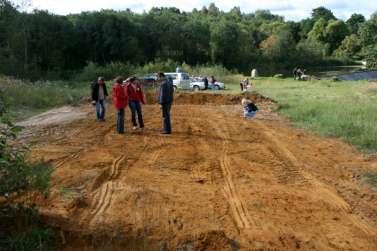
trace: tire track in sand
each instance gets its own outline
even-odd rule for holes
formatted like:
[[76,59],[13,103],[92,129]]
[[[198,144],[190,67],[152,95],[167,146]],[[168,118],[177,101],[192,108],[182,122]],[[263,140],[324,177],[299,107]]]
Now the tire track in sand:
[[158,159],[165,151],[165,147],[167,144],[167,140],[163,137],[165,136],[160,136],[158,142],[159,145],[157,150],[151,153],[150,157],[146,160],[148,166],[150,166],[154,164]]
[[[222,151],[222,155],[220,160],[220,164],[223,175],[225,180],[225,184],[223,189],[225,198],[226,198],[230,206],[232,213],[233,218],[239,230],[240,229],[248,229],[257,225],[252,221],[247,209],[241,199],[238,193],[233,180],[231,170],[231,161],[228,155],[229,153],[229,141],[230,137],[227,128],[220,129],[220,124],[212,124],[212,125],[216,132],[218,137],[222,138],[223,142]],[[224,124],[224,122],[221,123]]]
[[311,186],[314,189],[313,194],[319,194],[321,199],[331,205],[341,214],[366,234],[373,236],[377,236],[377,230],[364,222],[352,213],[352,207],[329,186],[319,180],[303,169],[306,165],[300,162],[284,143],[275,136],[272,130],[263,124],[255,120],[255,124],[261,128],[260,131],[264,133],[266,140],[273,144],[271,150],[283,160],[288,160],[289,168],[286,165],[283,170],[283,176],[284,180],[289,180],[289,176],[295,176],[294,178],[295,184]]
[[78,159],[79,158],[79,154],[81,151],[74,153],[64,157],[54,165],[55,168],[59,168],[63,166],[65,164],[70,160],[74,159]]
[[[111,166],[108,180],[103,184],[98,192],[96,192],[93,198],[93,202],[91,208],[92,208],[90,213],[92,217],[90,221],[90,225],[94,225],[94,224],[102,221],[103,216],[110,206],[112,201],[114,197],[114,193],[117,187],[120,185],[119,182],[115,181],[118,177],[120,172],[120,165],[126,160],[126,156],[127,155],[123,154],[116,158],[113,162]],[[148,142],[147,141],[147,136],[145,136],[143,141],[144,145],[142,148],[141,152],[137,159],[131,163],[130,167],[136,164],[141,158],[144,152],[147,147]],[[159,148],[156,155],[152,157],[157,159],[159,155],[163,149]],[[164,139],[160,139],[161,144],[165,144]]]
[[126,155],[123,154],[114,160],[110,169],[110,175],[108,181],[102,185],[98,194],[94,196],[94,201],[92,205],[92,209],[91,212],[92,218],[90,222],[90,224],[96,223],[99,219],[104,213],[110,205],[114,193],[115,187],[118,185],[113,180],[117,178],[119,174],[120,164],[125,160],[126,156]]

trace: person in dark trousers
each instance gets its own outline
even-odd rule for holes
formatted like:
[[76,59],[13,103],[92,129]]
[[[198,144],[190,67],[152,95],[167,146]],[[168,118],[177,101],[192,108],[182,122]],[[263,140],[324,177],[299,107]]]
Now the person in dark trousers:
[[158,74],[158,77],[161,82],[158,98],[158,102],[161,106],[162,110],[163,122],[163,134],[172,134],[170,115],[171,106],[173,102],[174,90],[173,86],[173,82],[171,78],[166,78],[164,74],[162,72]]
[[92,99],[95,103],[96,109],[96,115],[97,121],[103,122],[105,121],[106,103],[106,99],[108,95],[106,84],[103,77],[99,77],[98,80],[93,82],[91,88]]
[[128,99],[128,103],[131,111],[132,116],[133,130],[137,130],[137,126],[136,115],[137,115],[139,126],[142,131],[144,129],[144,125],[142,113],[141,104],[145,104],[145,100],[144,95],[140,81],[138,81],[135,77],[131,77],[127,82],[125,89],[126,95]]
[[295,80],[297,79],[297,75],[298,67],[295,67],[293,70],[294,81]]
[[116,129],[119,134],[124,134],[125,130],[124,125],[125,109],[127,105],[127,98],[124,87],[123,86],[123,80],[120,76],[115,79],[115,83],[112,89],[112,93],[114,106],[117,112]]
[[206,77],[204,77],[203,82],[204,82],[205,90],[208,90],[209,83],[208,82],[208,78]]

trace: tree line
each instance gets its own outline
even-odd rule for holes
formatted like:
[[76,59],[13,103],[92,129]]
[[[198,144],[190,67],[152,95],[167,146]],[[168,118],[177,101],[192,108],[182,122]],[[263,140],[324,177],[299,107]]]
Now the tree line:
[[246,73],[255,67],[266,73],[287,70],[298,65],[305,67],[343,63],[353,60],[367,59],[371,68],[377,67],[376,59],[377,53],[377,14],[372,15],[368,21],[362,14],[354,14],[346,21],[336,18],[330,10],[323,7],[313,9],[311,17],[297,22],[284,20],[284,17],[272,14],[267,10],[259,10],[252,13],[243,13],[239,7],[235,7],[228,12],[221,11],[213,3],[199,10],[195,9],[190,12],[183,12],[176,8],[152,8],[149,12],[135,13],[128,9],[123,11],[105,10],[63,16],[53,14],[43,10],[35,10],[30,13],[23,12],[8,0],[0,0],[0,73],[23,78],[68,78],[90,63],[101,65],[117,62],[127,63],[133,65],[143,65],[149,62],[170,60],[191,65],[222,65],[228,69]]

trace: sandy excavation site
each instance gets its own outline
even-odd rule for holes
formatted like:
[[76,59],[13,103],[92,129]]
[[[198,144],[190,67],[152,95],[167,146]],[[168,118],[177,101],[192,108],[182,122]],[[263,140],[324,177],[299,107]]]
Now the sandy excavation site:
[[369,171],[377,171],[377,160],[372,157],[364,156],[345,144],[333,139],[324,139],[294,128],[270,110],[272,102],[254,94],[248,94],[256,101],[261,111],[254,120],[244,120],[241,116],[240,96],[178,93],[172,111],[173,135],[167,137],[160,134],[162,124],[159,106],[150,104],[143,107],[146,129],[144,133],[131,132],[130,113],[127,108],[126,135],[116,135],[115,130],[115,114],[110,104],[106,123],[96,123],[90,104],[75,109],[73,121],[48,121],[48,113],[24,123],[31,125],[28,130],[33,130],[34,143],[30,156],[32,162],[42,158],[54,166],[49,195],[45,198],[41,196],[34,198],[44,221],[59,232],[60,250],[282,250],[377,250],[377,192],[363,180],[363,174]]

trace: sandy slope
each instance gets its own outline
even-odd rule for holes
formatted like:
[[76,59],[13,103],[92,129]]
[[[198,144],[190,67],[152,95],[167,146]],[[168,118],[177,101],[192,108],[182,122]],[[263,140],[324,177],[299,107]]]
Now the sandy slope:
[[174,134],[169,137],[160,136],[159,131],[161,121],[159,107],[151,105],[145,106],[144,111],[147,130],[142,134],[131,132],[128,121],[126,136],[115,135],[114,112],[110,110],[107,122],[99,124],[90,116],[67,125],[51,125],[45,128],[43,136],[32,151],[31,158],[51,161],[55,167],[52,182],[51,196],[38,201],[45,221],[61,230],[66,243],[61,249],[71,250],[171,250],[377,250],[377,193],[360,181],[359,176],[368,170],[377,171],[376,161],[366,159],[346,145],[334,140],[322,139],[294,129],[268,110],[268,105],[261,103],[262,111],[256,120],[246,121],[240,117],[239,106],[218,104],[227,103],[222,99],[213,100],[212,105],[192,105],[187,103],[211,103],[211,97],[197,99],[182,97],[180,104],[173,107],[173,122]]

